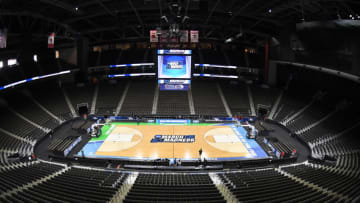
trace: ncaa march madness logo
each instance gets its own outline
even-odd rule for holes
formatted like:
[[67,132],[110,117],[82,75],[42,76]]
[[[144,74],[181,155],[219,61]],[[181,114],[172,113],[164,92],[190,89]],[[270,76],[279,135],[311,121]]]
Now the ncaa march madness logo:
[[168,61],[166,68],[169,69],[182,69],[183,67],[183,62],[181,61],[170,61],[169,63]]
[[191,143],[195,142],[195,135],[155,135],[153,139],[151,139],[151,143]]

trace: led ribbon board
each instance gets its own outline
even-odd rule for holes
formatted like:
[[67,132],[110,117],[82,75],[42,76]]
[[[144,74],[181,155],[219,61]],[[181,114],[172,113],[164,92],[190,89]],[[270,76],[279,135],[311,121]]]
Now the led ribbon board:
[[237,79],[238,77],[239,76],[229,75],[224,75],[208,74],[193,74],[194,77],[204,77],[219,78],[226,78]]
[[162,80],[158,80],[158,84],[191,84],[191,80],[168,80],[160,79]]
[[56,73],[54,73],[46,75],[38,76],[23,80],[12,83],[4,86],[0,87],[0,90],[2,90],[12,87],[28,82],[40,79],[42,79],[46,78],[60,75],[67,74],[71,72],[70,70],[66,70],[68,71],[63,71]]
[[145,76],[154,76],[157,74],[155,73],[132,73],[130,74],[120,74],[112,75],[108,75],[109,78],[122,77],[130,77]]
[[158,50],[158,54],[161,55],[191,55],[192,53],[192,51],[190,50],[178,50],[172,49],[170,50]]
[[149,66],[153,66],[156,64],[154,63],[137,63],[135,64],[124,64],[112,65],[108,66],[111,68],[126,67],[136,67],[145,66],[143,67]]
[[221,65],[207,64],[195,64],[195,67],[211,67],[222,68],[233,69],[237,69],[237,66],[233,66]]
[[187,91],[189,90],[189,86],[191,82],[190,80],[158,80],[159,88],[160,86],[160,91]]

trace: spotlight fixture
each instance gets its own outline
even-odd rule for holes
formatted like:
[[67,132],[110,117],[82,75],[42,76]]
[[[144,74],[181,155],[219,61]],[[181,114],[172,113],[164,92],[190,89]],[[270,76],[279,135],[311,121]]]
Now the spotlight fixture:
[[243,33],[241,32],[237,34],[236,37],[237,38],[239,38],[243,36]]
[[225,40],[225,43],[229,43],[233,41],[233,40],[232,36],[231,38],[229,38]]

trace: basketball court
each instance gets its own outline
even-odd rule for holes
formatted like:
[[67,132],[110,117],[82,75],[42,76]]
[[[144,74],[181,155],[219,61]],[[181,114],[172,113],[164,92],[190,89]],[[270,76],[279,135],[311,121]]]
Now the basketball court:
[[267,158],[266,154],[254,139],[246,139],[246,131],[243,127],[239,127],[232,124],[210,124],[205,123],[197,124],[185,124],[181,125],[175,124],[170,125],[166,124],[146,123],[117,123],[116,122],[103,125],[100,137],[91,139],[77,155],[92,158],[128,159],[151,160],[165,158],[179,158],[185,160],[195,160],[200,158],[199,153],[200,148],[203,152],[202,155],[208,160],[227,160],[263,158]]

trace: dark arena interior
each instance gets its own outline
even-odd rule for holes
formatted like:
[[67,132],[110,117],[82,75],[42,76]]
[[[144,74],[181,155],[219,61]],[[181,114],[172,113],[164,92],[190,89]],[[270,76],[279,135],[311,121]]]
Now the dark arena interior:
[[236,203],[241,202],[360,202],[360,85],[360,0],[104,0],[0,0],[0,202],[27,202],[55,203],[123,202],[127,203],[172,202]]

